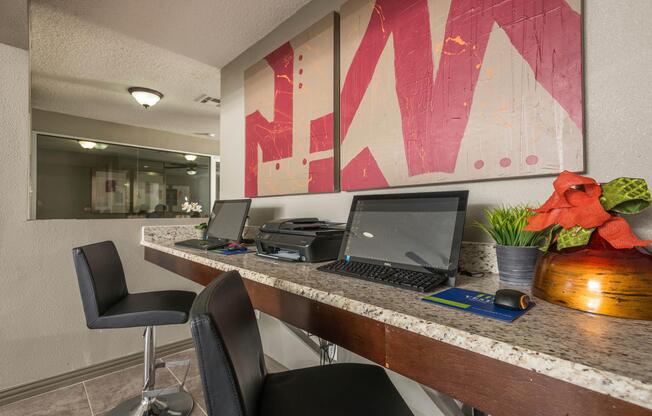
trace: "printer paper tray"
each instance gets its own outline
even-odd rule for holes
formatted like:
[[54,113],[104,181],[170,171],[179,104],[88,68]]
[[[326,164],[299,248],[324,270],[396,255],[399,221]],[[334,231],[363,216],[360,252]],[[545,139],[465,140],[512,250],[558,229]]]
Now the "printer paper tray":
[[272,254],[258,252],[257,255],[263,257],[281,260],[288,261],[297,262],[301,261],[301,257],[299,253],[287,251],[282,251],[284,252],[279,252]]

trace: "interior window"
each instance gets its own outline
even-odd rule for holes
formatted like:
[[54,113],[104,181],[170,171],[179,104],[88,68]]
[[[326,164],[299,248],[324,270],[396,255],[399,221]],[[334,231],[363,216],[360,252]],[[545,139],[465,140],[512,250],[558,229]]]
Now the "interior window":
[[[84,219],[107,218],[158,218],[208,215],[211,188],[210,177],[211,157],[86,140],[65,138],[39,134],[36,136],[35,171],[31,173],[36,180],[33,207],[36,219]],[[202,207],[189,213],[181,209],[184,202],[195,202]]]

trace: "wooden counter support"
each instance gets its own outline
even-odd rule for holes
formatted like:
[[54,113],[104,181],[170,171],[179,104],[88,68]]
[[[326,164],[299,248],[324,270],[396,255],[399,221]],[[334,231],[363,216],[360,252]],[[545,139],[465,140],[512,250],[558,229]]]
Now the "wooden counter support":
[[[259,310],[345,348],[422,384],[460,400],[495,416],[617,415],[630,416],[652,415],[652,411],[618,399],[442,342],[392,326],[319,302],[266,285],[245,279],[245,283],[254,307]],[[145,246],[145,259],[163,268],[203,285],[207,284],[223,271],[150,248]]]

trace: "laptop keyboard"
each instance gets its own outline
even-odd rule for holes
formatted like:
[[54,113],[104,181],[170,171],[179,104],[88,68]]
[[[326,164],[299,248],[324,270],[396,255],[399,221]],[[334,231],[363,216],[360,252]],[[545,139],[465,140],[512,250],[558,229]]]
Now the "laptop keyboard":
[[425,273],[360,262],[351,261],[337,260],[337,261],[318,267],[318,270],[345,276],[353,277],[422,292],[427,292],[432,290],[446,280],[446,276],[442,275]]

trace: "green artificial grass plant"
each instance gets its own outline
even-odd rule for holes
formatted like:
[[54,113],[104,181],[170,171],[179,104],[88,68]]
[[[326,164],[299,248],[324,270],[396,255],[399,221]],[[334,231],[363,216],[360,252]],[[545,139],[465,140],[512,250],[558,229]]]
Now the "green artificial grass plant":
[[484,215],[488,224],[475,220],[474,226],[484,231],[500,245],[509,246],[547,246],[550,234],[549,230],[545,230],[534,232],[524,230],[528,222],[528,218],[534,214],[527,205],[516,205],[514,206],[506,206],[489,209],[484,209]]

